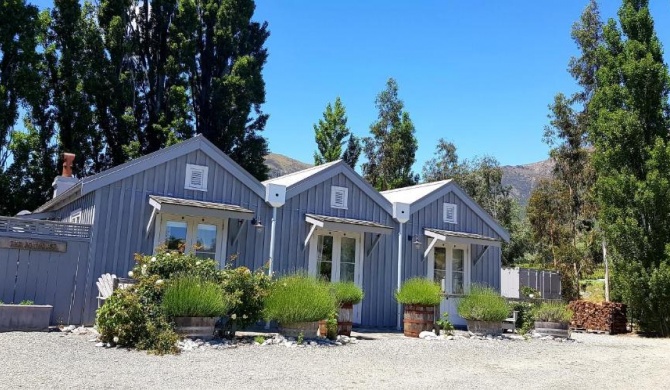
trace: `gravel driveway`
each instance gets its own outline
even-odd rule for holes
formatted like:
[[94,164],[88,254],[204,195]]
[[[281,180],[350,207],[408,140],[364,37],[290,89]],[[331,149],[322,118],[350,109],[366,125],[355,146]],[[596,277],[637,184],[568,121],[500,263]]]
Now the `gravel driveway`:
[[0,333],[0,388],[291,388],[540,388],[544,389],[611,388],[670,388],[670,339],[646,339],[633,336],[614,336],[583,334],[572,335],[580,342],[570,343],[543,340],[511,341],[458,339],[454,340],[429,340],[409,339],[397,334],[365,334],[370,340],[361,340],[359,344],[339,347],[287,348],[283,346],[245,346],[234,349],[185,352],[177,356],[153,356],[140,352],[96,347],[90,335],[51,333]]

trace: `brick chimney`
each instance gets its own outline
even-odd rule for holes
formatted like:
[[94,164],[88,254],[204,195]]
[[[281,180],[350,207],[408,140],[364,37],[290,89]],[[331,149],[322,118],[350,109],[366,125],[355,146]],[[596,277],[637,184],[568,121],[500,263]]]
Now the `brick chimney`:
[[52,184],[54,191],[53,196],[54,198],[59,195],[66,191],[79,181],[73,176],[72,173],[73,162],[75,158],[75,154],[71,153],[63,153],[62,176],[57,176]]

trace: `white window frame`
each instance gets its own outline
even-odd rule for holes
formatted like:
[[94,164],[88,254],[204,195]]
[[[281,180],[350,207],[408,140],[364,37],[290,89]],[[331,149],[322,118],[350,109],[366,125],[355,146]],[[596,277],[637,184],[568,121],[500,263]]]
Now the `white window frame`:
[[469,245],[460,244],[456,244],[452,242],[442,242],[435,245],[435,246],[431,251],[428,259],[427,276],[432,281],[434,277],[435,257],[435,247],[446,249],[446,268],[445,280],[442,285],[443,291],[449,296],[462,296],[462,294],[453,294],[453,249],[460,249],[464,251],[464,271],[463,294],[467,294],[469,292],[471,284],[471,261]]
[[[191,164],[186,164],[185,183],[185,189],[190,190],[200,191],[207,192],[208,176],[208,167],[199,165]],[[191,179],[192,175],[194,171],[202,171],[202,186],[192,186]]]
[[[342,209],[348,209],[348,188],[346,187],[335,186],[331,186],[331,208]],[[336,204],[336,195],[340,191],[342,194],[342,198],[343,200],[342,205]]]
[[[457,224],[458,222],[458,205],[453,203],[444,203],[443,206],[443,222],[446,223],[453,224]],[[448,219],[448,210],[451,210],[449,209],[453,210],[453,217],[452,219]]]
[[[354,282],[358,287],[363,288],[363,276],[364,258],[363,253],[364,247],[363,234],[351,232],[338,232],[317,228],[309,242],[309,253],[308,274],[314,277],[318,276],[317,263],[317,242],[319,236],[333,236],[333,242],[332,271],[331,282],[339,282],[341,266],[341,240],[343,236],[356,239],[356,255],[354,273]],[[361,303],[354,305],[353,312],[353,323],[361,323]]]
[[71,223],[81,223],[82,217],[82,209],[80,208],[71,212],[68,218],[68,222]]
[[171,214],[158,213],[156,217],[154,240],[154,253],[158,247],[164,244],[165,230],[169,221],[186,222],[187,226],[186,249],[185,253],[192,253],[197,237],[197,224],[204,224],[215,225],[217,228],[217,246],[214,260],[218,261],[221,267],[225,266],[225,258],[227,247],[227,225],[226,220],[221,219],[173,215]]

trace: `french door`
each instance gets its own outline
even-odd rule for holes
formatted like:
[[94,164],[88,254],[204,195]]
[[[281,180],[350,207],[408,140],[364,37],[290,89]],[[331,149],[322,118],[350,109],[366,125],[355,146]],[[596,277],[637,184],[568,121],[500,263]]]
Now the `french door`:
[[198,257],[205,259],[213,259],[223,265],[225,257],[225,231],[226,225],[224,220],[207,218],[180,216],[165,214],[161,214],[157,222],[159,227],[156,231],[157,235],[155,238],[155,247],[163,245],[168,249],[173,250],[177,250],[186,253],[193,253]]
[[[354,282],[357,286],[362,287],[362,277],[361,273],[362,267],[362,247],[361,249],[362,242],[361,235],[356,233],[322,232],[317,231],[310,241],[309,274],[331,282]],[[360,323],[360,303],[354,306],[354,322]]]
[[457,307],[462,295],[468,292],[470,287],[470,280],[471,266],[469,248],[465,245],[457,245],[449,243],[445,243],[440,245],[436,245],[430,253],[428,264],[428,278],[432,279],[442,287],[443,292],[447,295],[448,299],[444,299],[440,305],[440,313],[449,312],[449,318],[452,323],[456,325],[465,325],[465,321],[457,315]]

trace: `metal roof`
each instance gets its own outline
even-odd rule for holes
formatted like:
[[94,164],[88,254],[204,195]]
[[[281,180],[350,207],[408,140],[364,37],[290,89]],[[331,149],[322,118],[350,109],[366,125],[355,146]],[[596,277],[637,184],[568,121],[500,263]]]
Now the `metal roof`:
[[430,194],[437,189],[452,182],[452,179],[427,183],[391,190],[381,192],[382,195],[392,203],[399,202],[411,204]]
[[171,214],[221,218],[230,218],[251,219],[254,215],[254,211],[235,205],[195,200],[152,195],[149,195],[150,204],[162,212]]
[[306,214],[306,221],[312,223],[316,221],[321,222],[320,227],[327,229],[339,231],[345,231],[366,232],[382,234],[390,234],[394,228],[376,222],[346,218],[328,216],[311,214]]
[[332,166],[337,164],[341,160],[337,160],[332,162],[307,168],[302,170],[285,175],[262,182],[263,185],[270,184],[275,184],[282,185],[288,188],[289,187],[302,181]]
[[500,246],[500,242],[501,240],[494,238],[478,234],[437,229],[431,228],[424,228],[425,232],[430,232],[435,234],[429,236],[435,237],[437,235],[444,237],[443,240],[447,238],[456,239],[455,241],[463,243],[471,243],[475,244],[484,245]]

